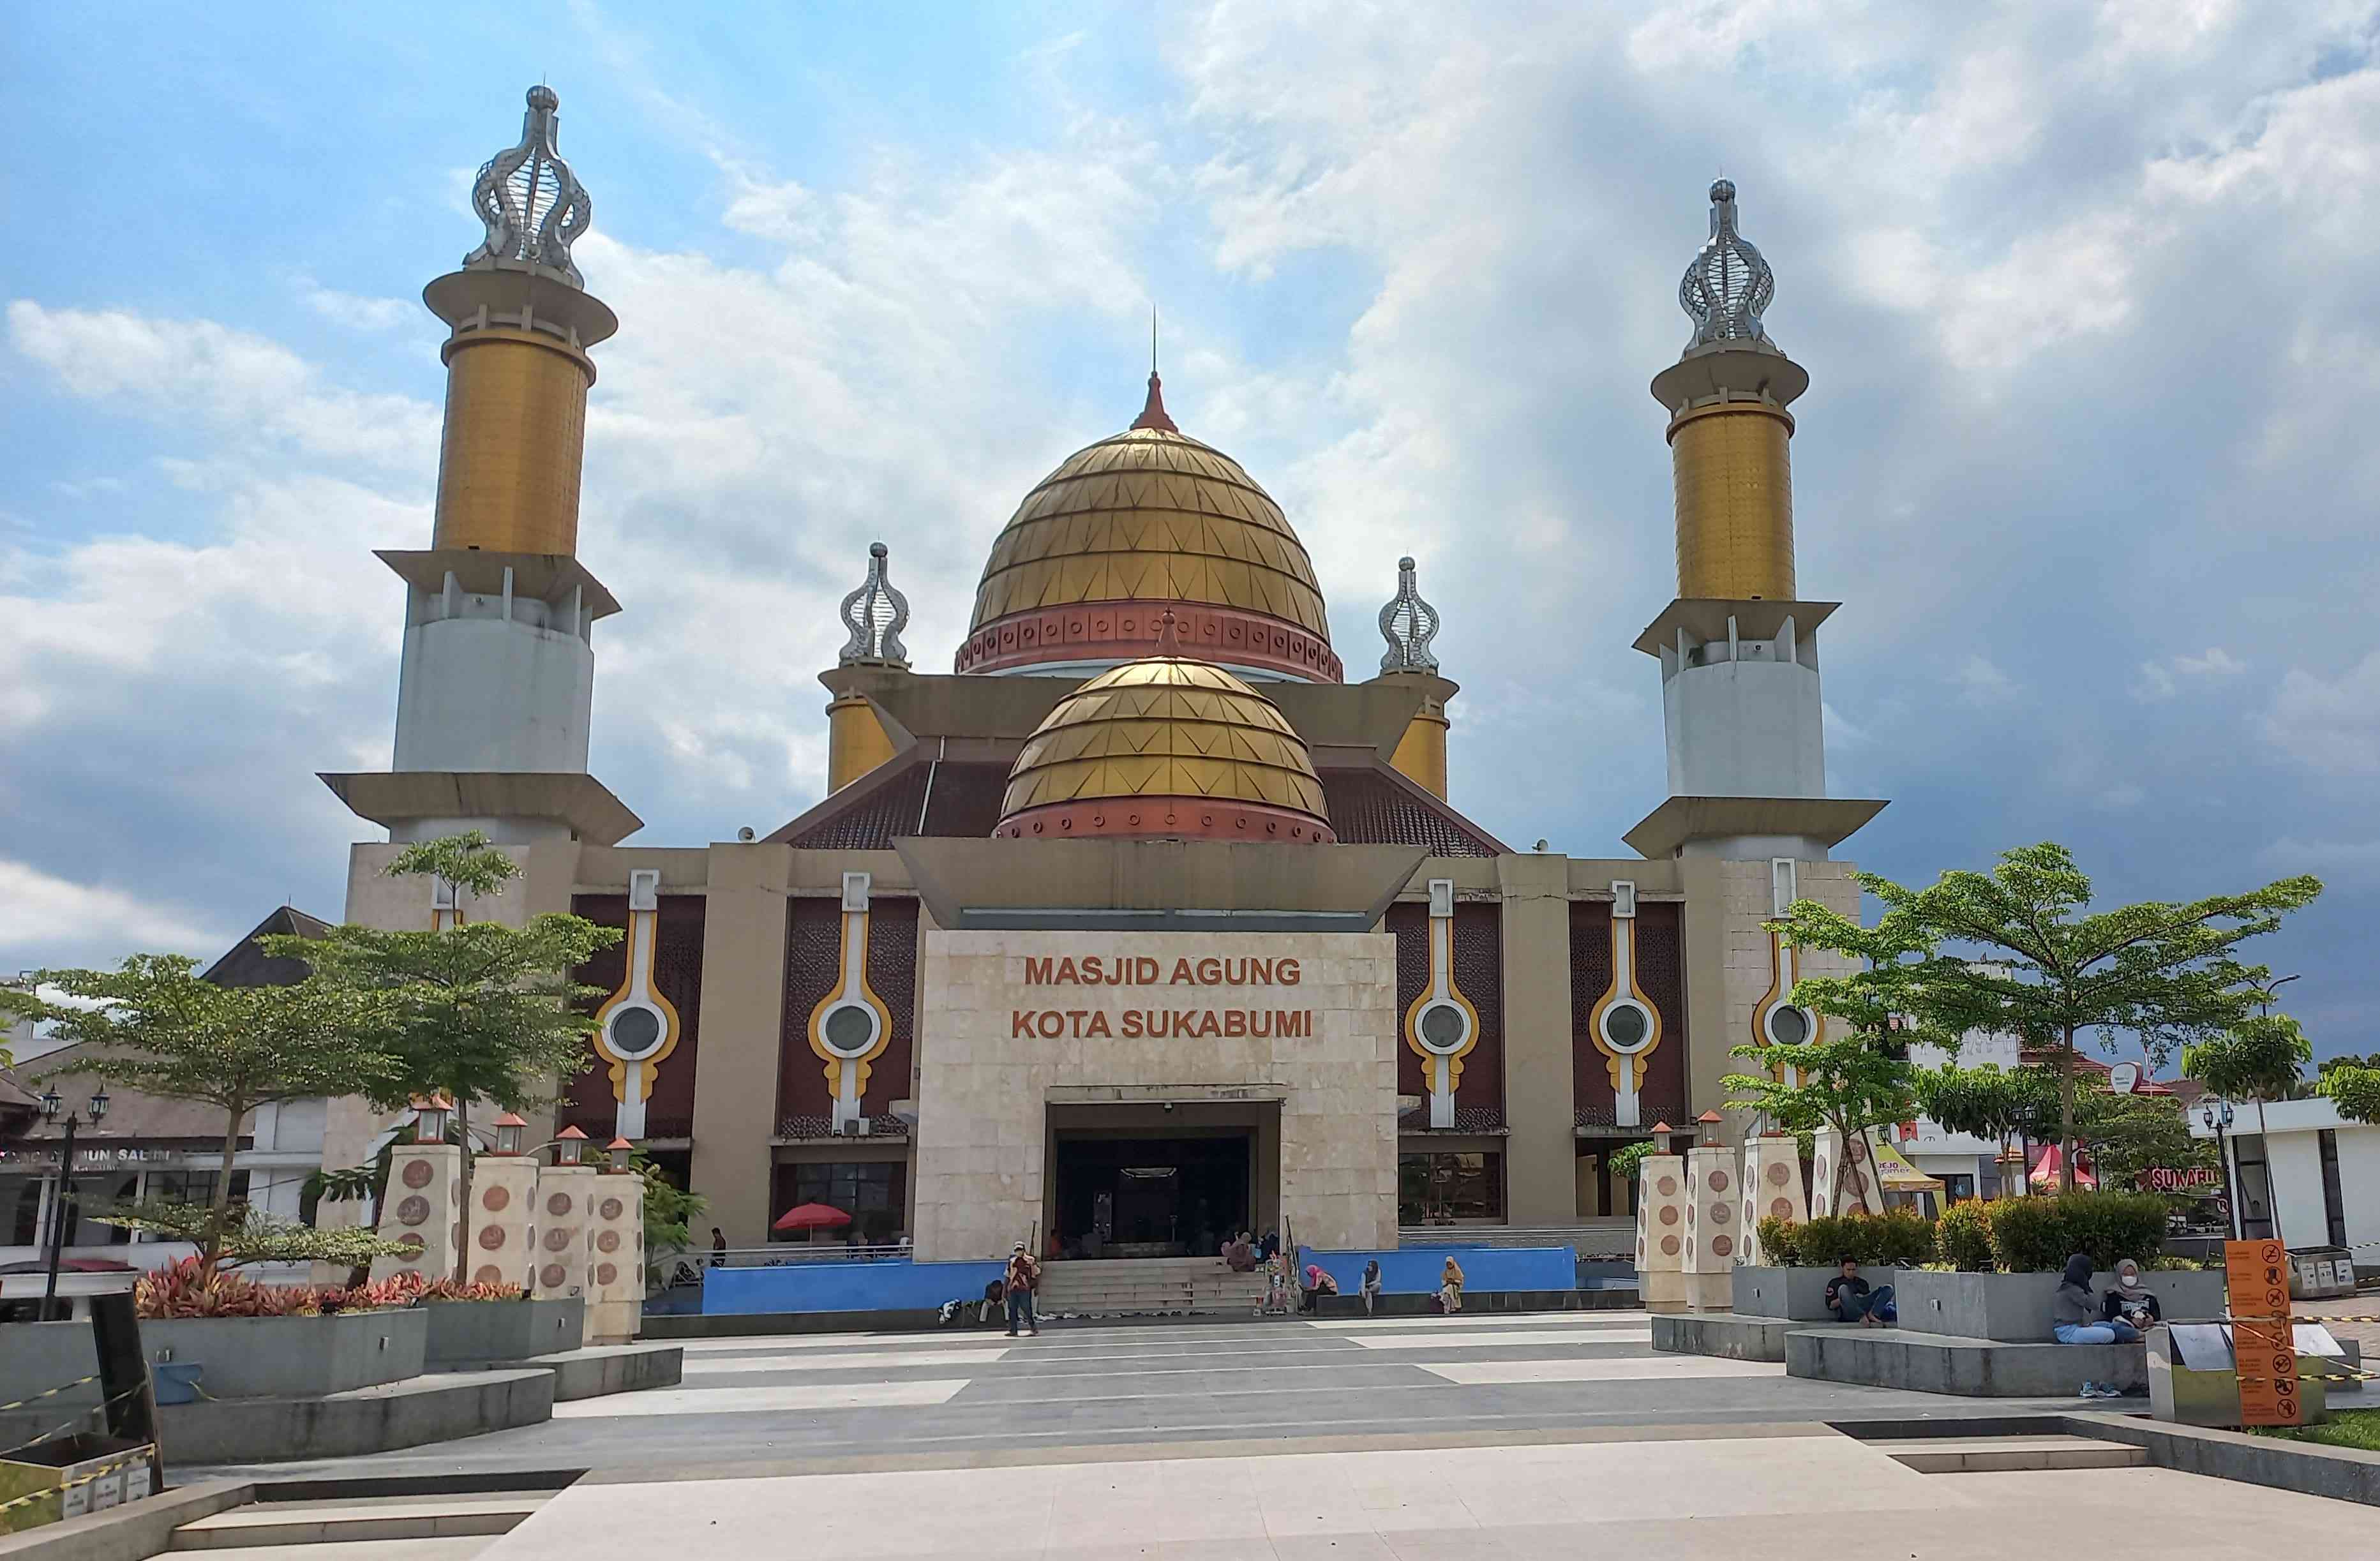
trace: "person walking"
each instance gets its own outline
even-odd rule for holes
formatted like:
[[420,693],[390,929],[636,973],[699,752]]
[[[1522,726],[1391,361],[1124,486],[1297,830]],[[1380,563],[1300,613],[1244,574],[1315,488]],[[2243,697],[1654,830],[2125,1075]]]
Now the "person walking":
[[1040,1272],[1039,1265],[1030,1254],[1025,1242],[1014,1243],[1007,1266],[1003,1283],[1007,1313],[1007,1336],[1016,1337],[1021,1320],[1029,1334],[1038,1336],[1038,1328],[1033,1301]]
[[1378,1260],[1372,1259],[1367,1261],[1360,1281],[1360,1291],[1366,1315],[1373,1315],[1377,1300],[1382,1289],[1382,1272]]

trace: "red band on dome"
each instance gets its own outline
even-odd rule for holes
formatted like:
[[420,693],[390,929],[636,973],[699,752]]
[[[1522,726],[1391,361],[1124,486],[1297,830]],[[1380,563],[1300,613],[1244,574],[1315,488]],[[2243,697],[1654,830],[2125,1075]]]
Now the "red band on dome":
[[1275,672],[1305,681],[1335,684],[1343,681],[1343,665],[1324,638],[1281,620],[1237,609],[1189,602],[1103,601],[1029,611],[995,619],[974,631],[957,652],[954,670],[960,673],[1002,672],[1040,665],[1137,659],[1158,654],[1163,612],[1172,611],[1182,656],[1225,665]]
[[1113,838],[1177,838],[1285,843],[1335,843],[1335,835],[1327,823],[1307,814],[1267,804],[1229,803],[1217,799],[1159,795],[1087,799],[1028,808],[1001,820],[993,839],[1050,840]]

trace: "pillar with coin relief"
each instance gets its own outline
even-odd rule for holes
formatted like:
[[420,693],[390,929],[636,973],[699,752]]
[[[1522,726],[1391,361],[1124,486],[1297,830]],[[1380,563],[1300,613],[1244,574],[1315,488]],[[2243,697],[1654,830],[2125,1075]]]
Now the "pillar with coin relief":
[[1636,1265],[1641,1301],[1648,1311],[1680,1311],[1686,1306],[1686,1287],[1683,1265],[1688,1203],[1685,1158],[1676,1155],[1656,1154],[1643,1159],[1639,1178]]
[[535,1279],[530,1291],[534,1298],[577,1297],[590,1300],[589,1225],[598,1173],[593,1166],[565,1164],[541,1168],[536,1182]]
[[1765,1134],[1747,1141],[1744,1147],[1743,1181],[1742,1260],[1746,1265],[1762,1265],[1767,1258],[1757,1231],[1761,1219],[1779,1218],[1790,1224],[1806,1223],[1808,1213],[1796,1138],[1790,1134]]
[[1704,1144],[1691,1148],[1684,1159],[1687,1205],[1686,1236],[1682,1259],[1684,1305],[1694,1311],[1727,1311],[1732,1307],[1732,1272],[1739,1259],[1742,1236],[1739,1214],[1736,1157],[1733,1150],[1725,1144]]
[[591,1180],[587,1223],[588,1318],[587,1341],[590,1344],[617,1344],[631,1341],[639,1330],[644,1295],[643,1178],[632,1170],[598,1172]]
[[[1852,1213],[1882,1213],[1884,1204],[1871,1148],[1859,1137],[1847,1143],[1839,1131],[1828,1126],[1815,1132],[1809,1216],[1815,1218]],[[1837,1167],[1843,1168],[1840,1193],[1836,1185]]]
[[460,1145],[439,1143],[399,1144],[393,1151],[388,1188],[382,1201],[378,1234],[404,1244],[405,1252],[373,1259],[370,1277],[375,1281],[401,1273],[416,1274],[426,1280],[452,1277],[456,1265],[461,1189],[462,1152]]
[[533,1158],[518,1155],[482,1154],[474,1161],[472,1195],[476,1205],[471,1223],[468,1277],[475,1282],[513,1284],[529,1289],[533,1282],[535,1213],[539,1166]]

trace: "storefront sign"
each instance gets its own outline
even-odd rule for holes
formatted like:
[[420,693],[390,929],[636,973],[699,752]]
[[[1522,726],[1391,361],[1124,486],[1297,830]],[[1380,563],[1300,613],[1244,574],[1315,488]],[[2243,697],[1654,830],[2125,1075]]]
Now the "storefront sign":
[[2160,1167],[2143,1171],[2137,1176],[2137,1185],[2143,1190],[2163,1193],[2178,1193],[2216,1190],[2220,1184],[2220,1173],[2212,1167],[2196,1167],[2179,1168]]
[[[201,1151],[177,1147],[116,1145],[93,1148],[78,1146],[75,1165],[78,1171],[121,1166],[180,1162]],[[0,1167],[55,1168],[61,1156],[58,1148],[0,1148]]]

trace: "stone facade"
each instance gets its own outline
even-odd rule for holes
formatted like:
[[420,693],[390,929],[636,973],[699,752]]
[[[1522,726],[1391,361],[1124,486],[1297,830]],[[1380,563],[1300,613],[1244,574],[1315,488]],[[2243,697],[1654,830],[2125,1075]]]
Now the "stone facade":
[[[919,1001],[927,1024],[919,1052],[914,1230],[921,1260],[996,1258],[1043,1224],[1047,1164],[1046,1120],[1052,1095],[1135,1101],[1278,1101],[1281,1213],[1302,1243],[1342,1250],[1391,1247],[1396,1243],[1396,994],[1394,938],[1383,934],[1294,935],[930,930],[924,934]],[[1158,970],[1155,984],[1115,986],[1064,982],[1058,961],[1111,970],[1119,959]],[[1202,966],[1226,976],[1247,960],[1274,962],[1273,984],[1204,982]],[[1147,1035],[1148,1015],[1201,1015],[1188,1023],[1167,1018],[1161,1038]],[[1295,962],[1295,983],[1279,980],[1282,962]],[[1278,1014],[1305,1016],[1284,1027]],[[1186,961],[1190,981],[1174,980]]]

